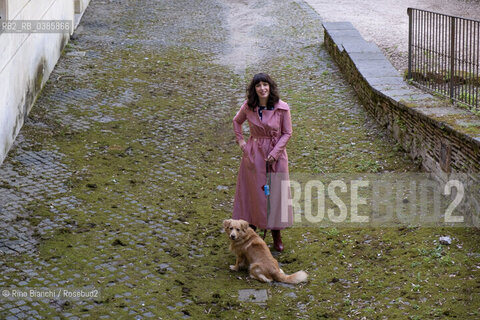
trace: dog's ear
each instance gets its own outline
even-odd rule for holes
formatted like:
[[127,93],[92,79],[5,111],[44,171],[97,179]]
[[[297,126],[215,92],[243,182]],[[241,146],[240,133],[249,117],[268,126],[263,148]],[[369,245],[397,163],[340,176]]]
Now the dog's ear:
[[249,227],[249,223],[247,221],[243,220],[241,220],[241,228],[243,231],[247,231],[247,230]]
[[223,221],[223,226],[224,228],[228,228],[230,226],[231,220],[232,219],[228,219]]

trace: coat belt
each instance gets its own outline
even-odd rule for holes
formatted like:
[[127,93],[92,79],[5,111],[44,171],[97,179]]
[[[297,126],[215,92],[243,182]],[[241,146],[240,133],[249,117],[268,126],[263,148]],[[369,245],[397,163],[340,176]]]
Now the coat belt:
[[[278,141],[278,137],[276,136],[259,136],[255,135],[250,137],[255,141],[256,141],[259,139],[267,139],[271,140],[270,143],[270,148],[273,149]],[[276,160],[272,165],[272,171],[275,172],[276,172]]]

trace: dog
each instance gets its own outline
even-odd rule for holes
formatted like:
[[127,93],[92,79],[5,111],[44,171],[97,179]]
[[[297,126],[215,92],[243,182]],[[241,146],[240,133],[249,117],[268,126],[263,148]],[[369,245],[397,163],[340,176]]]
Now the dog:
[[308,274],[302,270],[288,276],[279,268],[277,260],[273,257],[268,247],[261,237],[250,227],[248,222],[244,220],[238,220],[228,219],[223,222],[224,229],[230,240],[230,249],[236,256],[236,265],[230,265],[230,270],[237,271],[241,268],[248,267],[250,276],[262,282],[271,282],[272,280],[291,284],[296,284],[307,280]]

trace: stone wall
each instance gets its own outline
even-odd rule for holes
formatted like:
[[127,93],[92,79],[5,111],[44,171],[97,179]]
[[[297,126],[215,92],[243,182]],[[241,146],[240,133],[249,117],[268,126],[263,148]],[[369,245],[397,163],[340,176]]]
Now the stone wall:
[[[420,160],[424,169],[432,174],[439,181],[444,183],[452,179],[460,179],[469,189],[469,198],[464,204],[463,212],[480,213],[480,198],[477,190],[472,192],[472,186],[479,186],[480,160],[480,133],[466,133],[467,129],[479,124],[479,118],[465,109],[456,107],[445,101],[423,92],[405,82],[398,71],[394,69],[375,44],[366,42],[349,22],[339,22],[337,23],[324,23],[325,36],[324,40],[326,48],[357,93],[365,108],[379,123],[390,131],[395,139],[412,158]],[[468,217],[476,226],[480,226],[480,221],[475,213]]]
[[[325,23],[325,46],[357,93],[364,106],[377,121],[391,131],[394,137],[414,159],[421,158],[423,166],[427,172],[432,172],[443,180],[452,172],[466,173],[470,172],[476,174],[480,173],[480,136],[462,133],[451,124],[445,121],[438,121],[435,117],[447,115],[468,115],[468,111],[453,107],[445,107],[440,100],[405,83],[396,70],[383,71],[387,65],[381,60],[385,59],[376,45],[366,42],[362,44],[360,39],[352,37],[353,32],[353,26],[349,29],[350,37],[338,38],[341,30],[335,29],[334,23]],[[345,40],[350,41],[349,46]],[[351,46],[354,42],[356,47]],[[372,68],[364,67],[370,65]]]
[[[6,156],[33,105],[38,94],[47,80],[70,37],[71,33],[8,33],[4,32],[0,34],[0,164]],[[0,0],[0,13],[1,21],[40,20],[68,20],[76,24],[84,11],[77,13],[74,9],[85,10],[90,0]]]

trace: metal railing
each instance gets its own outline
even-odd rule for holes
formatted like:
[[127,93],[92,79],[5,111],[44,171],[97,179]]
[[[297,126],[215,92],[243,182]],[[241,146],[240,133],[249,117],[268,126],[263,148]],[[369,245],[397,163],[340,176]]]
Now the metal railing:
[[479,95],[480,91],[480,79],[479,75],[480,65],[480,21],[472,20],[408,7],[409,23],[408,75],[408,77],[421,86],[439,93],[448,97],[455,101],[461,102],[479,111],[480,107]]

